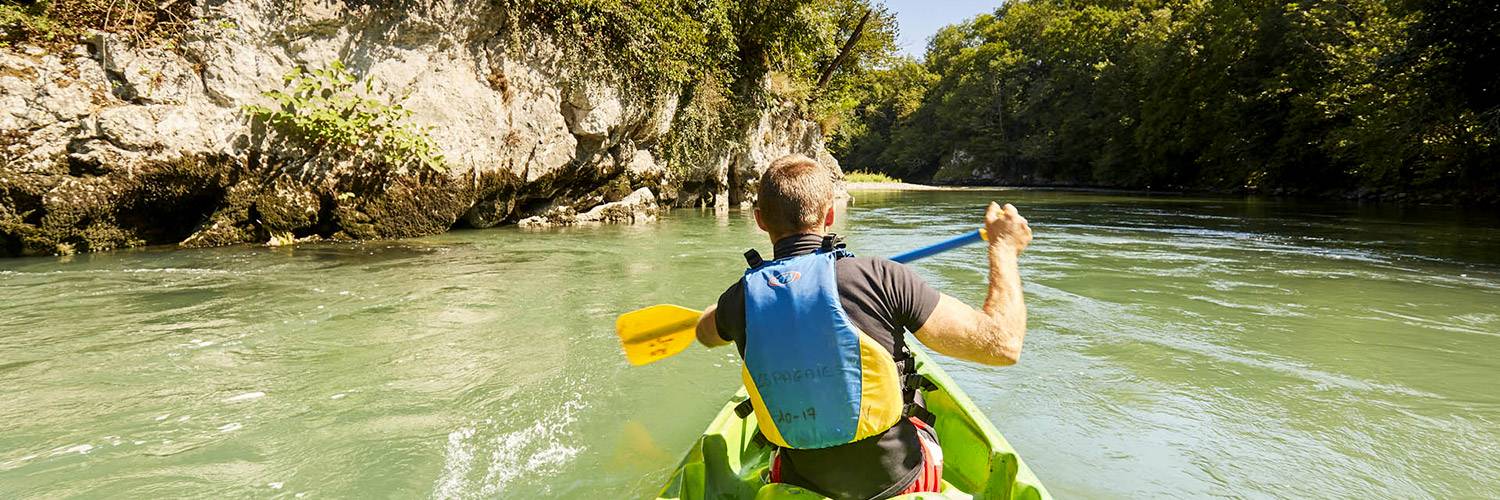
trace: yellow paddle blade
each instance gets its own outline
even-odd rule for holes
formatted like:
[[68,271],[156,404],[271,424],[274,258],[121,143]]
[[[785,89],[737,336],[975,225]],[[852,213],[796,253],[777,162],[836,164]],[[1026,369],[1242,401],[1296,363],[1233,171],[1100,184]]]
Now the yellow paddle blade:
[[618,317],[616,324],[617,333],[628,360],[634,365],[644,365],[676,354],[685,349],[696,340],[696,324],[702,312],[671,304],[660,304],[623,314]]

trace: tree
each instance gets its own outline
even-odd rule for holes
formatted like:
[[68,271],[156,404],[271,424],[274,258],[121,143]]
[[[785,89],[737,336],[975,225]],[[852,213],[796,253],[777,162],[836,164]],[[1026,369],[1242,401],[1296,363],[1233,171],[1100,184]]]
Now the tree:
[[[922,64],[926,78],[907,78],[899,99],[877,82],[856,87],[854,122],[841,128],[832,145],[835,155],[855,168],[878,170],[908,179],[1313,194],[1334,192],[1500,201],[1500,169],[1495,164],[1494,141],[1500,134],[1500,85],[1491,74],[1500,60],[1500,3],[1458,0],[1311,0],[1295,3],[1270,0],[1022,0],[1005,3],[993,13],[941,29],[931,40]],[[891,117],[898,100],[921,105]]]

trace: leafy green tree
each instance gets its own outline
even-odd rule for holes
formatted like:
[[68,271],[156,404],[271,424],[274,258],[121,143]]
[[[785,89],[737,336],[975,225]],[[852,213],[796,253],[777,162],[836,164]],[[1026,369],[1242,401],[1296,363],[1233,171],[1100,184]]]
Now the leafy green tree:
[[[1500,85],[1492,74],[1500,59],[1500,3],[1454,0],[1313,0],[1302,2],[1263,0],[1029,0],[1008,2],[992,13],[941,29],[931,40],[923,63],[927,78],[905,78],[901,93],[887,90],[892,75],[872,74],[869,83],[857,86],[855,122],[839,128],[832,149],[849,168],[878,170],[909,179],[1285,193],[1356,192],[1496,201],[1500,186],[1493,145],[1500,129]],[[895,105],[919,101],[915,109]]]

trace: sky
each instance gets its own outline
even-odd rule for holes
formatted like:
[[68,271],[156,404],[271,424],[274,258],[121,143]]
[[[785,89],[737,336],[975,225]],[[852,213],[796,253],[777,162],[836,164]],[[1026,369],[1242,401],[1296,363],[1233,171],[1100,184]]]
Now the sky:
[[920,58],[925,52],[928,39],[943,26],[956,23],[983,13],[991,12],[1000,6],[1002,0],[882,0],[881,2],[897,15],[900,28],[900,36],[897,42],[902,54]]

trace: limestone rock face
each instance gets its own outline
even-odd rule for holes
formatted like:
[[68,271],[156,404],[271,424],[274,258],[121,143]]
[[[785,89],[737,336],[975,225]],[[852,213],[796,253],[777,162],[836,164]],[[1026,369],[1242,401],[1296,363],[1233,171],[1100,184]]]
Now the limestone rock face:
[[789,104],[762,114],[743,142],[749,146],[729,157],[725,175],[730,191],[727,202],[747,206],[754,202],[759,178],[775,159],[791,154],[803,154],[828,167],[831,174],[842,180],[842,173],[836,159],[826,149],[821,128],[814,122],[799,118],[796,110]]
[[652,222],[656,220],[658,208],[654,194],[649,189],[643,187],[633,192],[622,200],[599,205],[584,213],[578,215],[578,221],[583,222],[614,223],[626,223],[631,224]]
[[586,224],[615,223],[622,224],[637,224],[655,222],[660,209],[655,196],[650,189],[642,187],[619,201],[601,204],[583,213],[577,213],[570,208],[565,207],[551,210],[544,214],[523,219],[517,223],[523,227],[547,227]]
[[[193,246],[335,239],[394,238],[437,233],[454,226],[487,227],[541,217],[576,223],[651,221],[662,204],[727,206],[752,202],[755,180],[773,158],[790,153],[808,154],[837,169],[823,145],[821,130],[788,105],[769,108],[735,141],[727,141],[710,165],[672,165],[662,161],[661,146],[673,129],[682,89],[669,89],[656,96],[627,96],[624,85],[566,65],[560,49],[570,41],[542,38],[517,45],[510,34],[494,32],[504,14],[494,1],[442,0],[398,7],[376,2],[294,2],[290,0],[228,0],[199,3],[185,35],[169,47],[138,47],[105,32],[61,53],[20,46],[0,49],[0,256],[65,253],[169,242]],[[297,67],[318,68],[342,60],[375,97],[410,110],[412,122],[426,129],[446,160],[447,173],[370,181],[336,157],[309,174],[304,152],[279,148],[247,117],[246,105],[276,106],[266,92],[285,88],[284,76]]]

